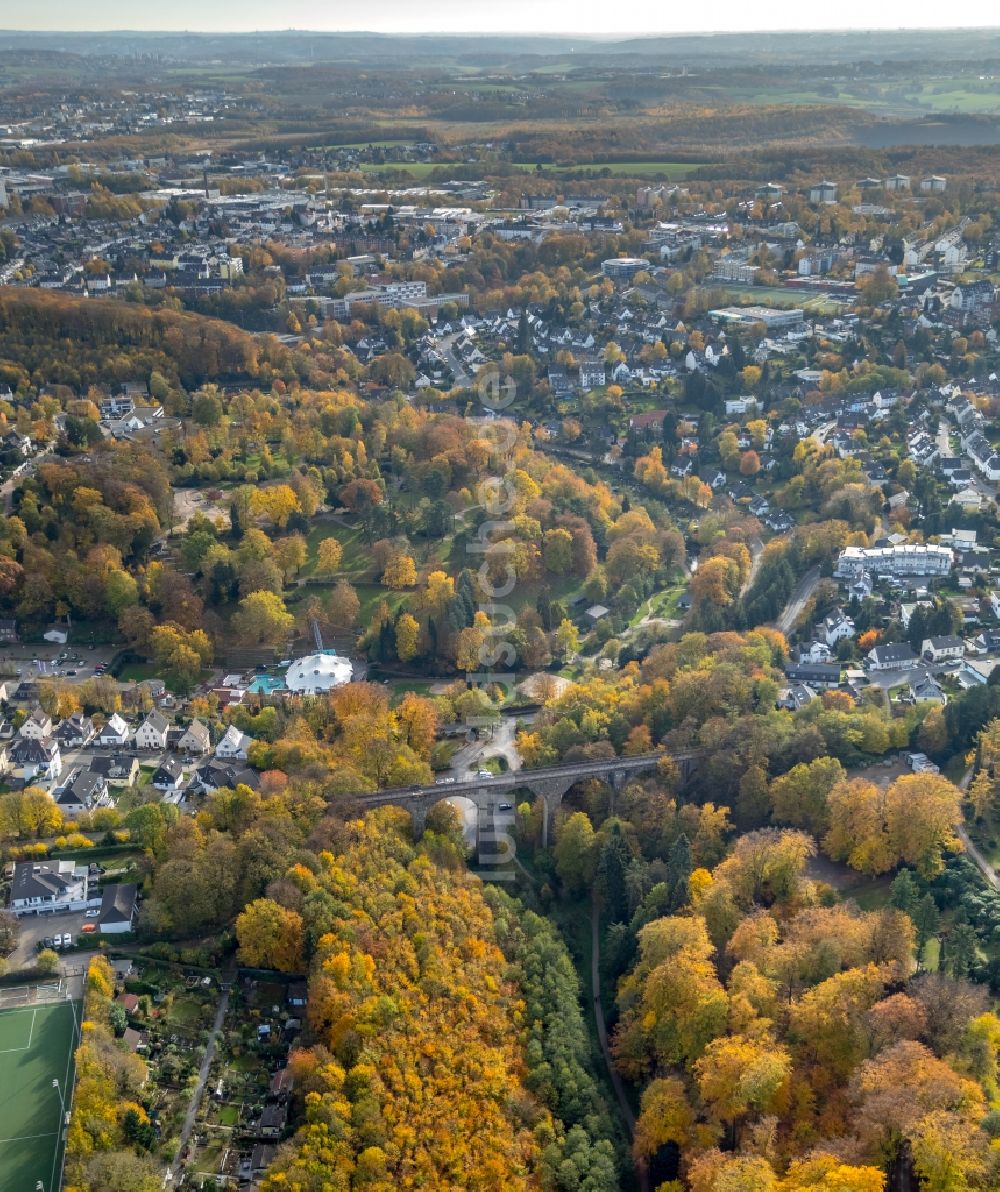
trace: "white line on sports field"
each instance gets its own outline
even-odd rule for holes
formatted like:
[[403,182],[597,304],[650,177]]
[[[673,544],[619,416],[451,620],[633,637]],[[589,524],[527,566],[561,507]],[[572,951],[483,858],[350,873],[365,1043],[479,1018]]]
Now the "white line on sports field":
[[20,1047],[6,1049],[0,1050],[0,1055],[20,1052],[31,1049],[33,1034],[33,1030],[36,1018],[37,1008],[32,1009],[32,1017],[29,1032],[29,1038],[26,1044]]
[[52,1137],[58,1135],[59,1131],[55,1132],[49,1132],[30,1135],[10,1137],[11,1138],[0,1138],[0,1144],[32,1140],[47,1137]]
[[[59,1126],[58,1134],[61,1138],[65,1137],[66,1127],[65,1115],[67,1097],[72,1107],[73,1093],[73,1086],[69,1084],[70,1066],[75,1052],[78,1032],[76,1010],[70,998],[66,1003],[69,1007],[73,1017],[73,1027],[71,1031],[70,1045],[62,1090]],[[54,1182],[56,1165],[60,1152],[60,1144],[58,1140],[54,1149],[49,1188],[54,1189]],[[62,1151],[62,1165],[60,1172],[59,1189],[62,1185],[66,1156],[66,1148],[63,1144]]]

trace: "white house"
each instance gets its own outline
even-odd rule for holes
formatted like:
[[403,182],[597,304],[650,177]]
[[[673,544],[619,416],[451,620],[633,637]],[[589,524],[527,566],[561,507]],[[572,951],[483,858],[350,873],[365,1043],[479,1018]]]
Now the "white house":
[[877,646],[870,651],[867,661],[870,670],[887,670],[912,668],[919,662],[908,643],[892,643]]
[[59,790],[54,792],[52,797],[63,813],[72,816],[79,815],[110,803],[108,784],[104,776],[94,771],[77,767],[70,772],[67,780]]
[[51,718],[37,705],[21,726],[18,735],[23,738],[39,741],[47,739],[52,735],[53,725]]
[[253,739],[248,735],[242,732],[234,725],[230,725],[218,743],[215,750],[215,757],[220,760],[246,760],[248,748],[253,744]]
[[56,644],[62,645],[67,643],[69,631],[67,627],[58,625],[53,625],[43,634],[44,640]]
[[824,642],[814,640],[807,646],[799,647],[799,663],[825,663],[830,661],[832,654],[830,647]]
[[840,641],[846,638],[852,638],[856,632],[853,620],[838,608],[825,618],[821,627],[824,641],[832,648]]
[[160,792],[171,793],[178,791],[182,788],[184,779],[183,774],[183,767],[180,761],[173,757],[166,757],[153,774],[151,780],[151,785]]
[[921,654],[927,660],[933,662],[940,662],[949,659],[959,659],[963,657],[965,652],[965,644],[963,639],[956,635],[946,635],[925,639],[921,645]]
[[101,934],[126,934],[134,929],[137,912],[137,887],[135,883],[122,883],[106,886],[103,893],[98,924]]
[[82,748],[89,744],[97,734],[91,719],[82,713],[77,712],[63,720],[56,729],[54,735],[62,748]]
[[58,861],[50,863],[34,861],[16,863],[11,885],[10,908],[17,916],[67,910],[83,909],[87,900],[87,872],[85,868],[77,869],[72,861]]
[[15,741],[8,752],[11,765],[26,783],[36,779],[42,781],[58,779],[62,771],[62,759],[58,743],[53,740],[37,740],[22,737]]
[[102,730],[98,738],[99,745],[106,748],[120,748],[127,744],[131,735],[131,731],[128,724],[119,713],[114,713],[109,719]]
[[152,711],[136,731],[135,740],[136,748],[147,750],[166,750],[170,724],[160,711]]

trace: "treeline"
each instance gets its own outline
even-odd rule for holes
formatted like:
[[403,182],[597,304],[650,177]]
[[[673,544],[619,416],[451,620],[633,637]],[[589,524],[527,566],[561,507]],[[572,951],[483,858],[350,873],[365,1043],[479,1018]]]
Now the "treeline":
[[114,1014],[114,976],[106,957],[94,956],[88,966],[79,1046],[76,1052],[75,1086],[72,1113],[66,1139],[65,1192],[79,1192],[114,1187],[136,1192],[156,1192],[163,1185],[160,1166],[149,1153],[157,1138],[143,1102],[147,1067],[140,1057],[126,1050],[117,1040],[124,1030],[124,1021]]

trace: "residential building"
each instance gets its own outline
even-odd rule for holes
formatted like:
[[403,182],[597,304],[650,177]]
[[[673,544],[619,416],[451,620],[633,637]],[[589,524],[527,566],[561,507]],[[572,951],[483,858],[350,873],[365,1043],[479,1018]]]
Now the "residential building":
[[785,665],[785,674],[790,683],[803,684],[816,689],[827,689],[840,686],[841,668],[839,663],[815,663],[809,662]]
[[59,790],[53,792],[53,799],[64,814],[74,816],[89,812],[100,806],[110,804],[107,780],[103,775],[88,768],[77,767],[70,771],[66,781]]
[[102,748],[119,748],[125,746],[129,741],[131,734],[130,726],[119,713],[113,713],[99,734],[98,741]]
[[820,625],[820,631],[825,644],[832,648],[840,641],[855,636],[855,626],[853,620],[838,608],[829,614]]
[[137,885],[133,883],[121,883],[104,887],[98,925],[102,934],[124,934],[134,930],[137,913]]
[[183,785],[183,765],[176,757],[166,757],[152,774],[151,785],[157,790],[169,793],[179,791]]
[[959,659],[963,657],[965,652],[965,644],[963,639],[955,634],[924,639],[921,648],[921,655],[929,662],[939,662],[949,659]]
[[15,864],[10,893],[10,909],[17,915],[23,915],[82,909],[87,901],[88,886],[87,869],[77,867],[73,861],[58,861],[49,863],[36,861],[26,861]]
[[826,180],[824,180],[810,187],[809,194],[810,202],[820,204],[832,203],[836,202],[838,187],[836,183]]
[[13,742],[9,752],[10,764],[26,784],[32,781],[53,781],[59,777],[62,771],[62,759],[58,742],[51,739],[43,740],[22,737]]
[[247,756],[247,751],[253,742],[252,738],[238,729],[235,725],[230,725],[218,743],[215,749],[215,758],[220,761],[239,760],[245,760]]
[[206,794],[223,787],[234,789],[237,785],[245,785],[257,790],[260,785],[260,776],[257,770],[243,765],[236,761],[230,763],[214,760],[200,765],[195,771],[190,782],[189,789],[192,794]]
[[177,745],[178,750],[190,754],[206,754],[210,748],[210,736],[208,728],[197,719],[191,722],[180,738]]
[[169,723],[164,715],[158,711],[152,711],[136,731],[135,740],[136,748],[154,751],[166,749],[169,729]]
[[77,712],[63,720],[57,727],[53,735],[63,749],[78,749],[88,746],[97,734],[91,718]]
[[916,666],[919,660],[908,643],[892,643],[874,647],[869,653],[867,661],[869,670],[882,671],[901,669],[908,669]]
[[38,741],[44,740],[52,736],[53,730],[53,724],[51,719],[41,708],[36,706],[23,723],[17,735],[22,738]]
[[89,768],[105,777],[109,785],[115,787],[130,787],[135,785],[140,772],[140,765],[137,757],[129,754],[120,753],[112,756],[94,756],[89,763]]
[[934,544],[899,544],[901,545],[868,548],[847,547],[840,554],[834,573],[837,578],[852,579],[867,571],[877,576],[941,576],[949,573],[953,564],[953,553],[950,548]]

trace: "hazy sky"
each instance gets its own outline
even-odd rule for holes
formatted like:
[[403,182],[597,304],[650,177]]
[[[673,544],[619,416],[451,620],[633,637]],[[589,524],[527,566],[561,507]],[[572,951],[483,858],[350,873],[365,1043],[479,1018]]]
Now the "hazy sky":
[[319,30],[365,30],[387,32],[532,32],[613,34],[792,29],[981,26],[998,24],[997,0],[967,0],[958,7],[931,0],[840,0],[835,4],[804,4],[787,0],[715,0],[710,4],[668,4],[661,0],[626,0],[616,5],[590,0],[386,0],[370,5],[349,4],[341,0],[301,0],[288,6],[269,0],[172,0],[167,4],[139,4],[131,0],[38,0],[36,4],[0,5],[0,27],[14,29],[81,30],[135,29],[211,31],[295,28]]

